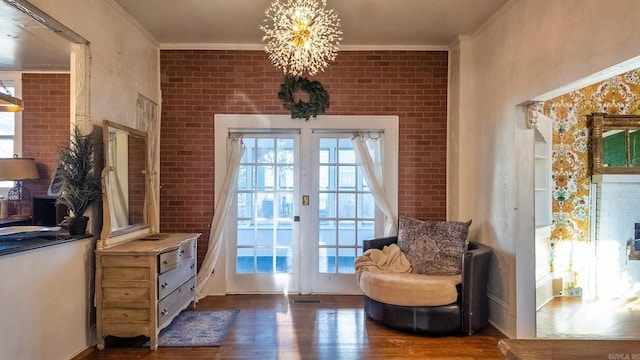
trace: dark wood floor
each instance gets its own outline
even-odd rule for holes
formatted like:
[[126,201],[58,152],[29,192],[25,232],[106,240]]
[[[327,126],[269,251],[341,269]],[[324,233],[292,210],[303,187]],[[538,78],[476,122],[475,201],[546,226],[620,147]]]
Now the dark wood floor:
[[504,359],[496,344],[505,336],[491,326],[468,337],[446,337],[432,338],[394,331],[381,326],[366,318],[363,311],[362,296],[328,296],[233,295],[217,297],[208,297],[199,302],[197,308],[202,310],[213,309],[241,309],[240,314],[220,347],[178,348],[159,348],[156,352],[145,348],[125,348],[109,347],[102,351],[90,348],[73,360],[104,359],[155,359],[188,360],[209,359],[406,359],[412,358],[445,359]]
[[577,297],[559,297],[552,300],[537,312],[537,337],[551,339],[640,339],[640,299],[634,298],[590,301]]

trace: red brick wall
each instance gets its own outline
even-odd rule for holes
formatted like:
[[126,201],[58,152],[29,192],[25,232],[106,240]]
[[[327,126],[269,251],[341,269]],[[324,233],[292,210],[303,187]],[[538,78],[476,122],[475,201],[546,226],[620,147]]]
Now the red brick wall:
[[58,164],[58,155],[57,150],[59,145],[69,141],[70,127],[70,74],[39,74],[25,73],[22,77],[22,91],[25,108],[22,113],[23,125],[23,156],[35,158],[40,179],[36,180],[24,181],[33,196],[46,196],[50,180]]
[[[160,171],[162,187],[160,199],[160,222],[162,231],[203,232],[198,248],[200,260],[205,255],[214,203],[214,115],[227,113],[288,114],[277,96],[283,78],[282,73],[270,64],[265,53],[261,51],[162,50],[161,55],[162,103]],[[399,115],[399,214],[425,219],[444,220],[446,216],[446,152],[447,52],[397,51],[342,51],[326,71],[311,78],[321,82],[330,95],[330,107],[325,114],[356,115]]]

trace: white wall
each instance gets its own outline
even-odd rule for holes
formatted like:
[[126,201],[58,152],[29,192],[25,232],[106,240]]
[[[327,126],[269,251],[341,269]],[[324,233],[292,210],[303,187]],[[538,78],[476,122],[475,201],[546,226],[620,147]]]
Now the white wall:
[[[159,50],[157,43],[128,17],[113,0],[31,0],[29,1],[89,41],[90,61],[89,71],[90,107],[90,119],[93,124],[101,126],[104,119],[135,127],[138,94],[141,94],[157,104],[161,104]],[[36,323],[29,323],[32,327],[37,328],[40,334],[37,339],[31,334],[23,338],[31,340],[30,346],[46,352],[32,358],[64,359],[69,357],[69,353],[55,353],[46,351],[47,347],[53,349],[63,344],[72,343],[75,350],[81,350],[92,345],[93,328],[86,323],[64,321],[64,317],[56,318],[40,317]],[[85,314],[92,309],[93,304],[87,303],[86,292],[61,299],[40,295],[32,299],[32,309],[46,308],[50,301],[73,303],[69,298],[77,298],[77,310]],[[49,287],[58,287],[64,289],[65,284],[58,279],[66,277],[75,277],[94,276],[93,269],[89,263],[72,267],[76,259],[69,259],[64,276],[51,277]],[[3,325],[22,322],[25,312],[11,311],[11,307],[2,307],[8,312],[2,316]],[[66,334],[66,341],[61,341],[56,337],[57,333]],[[70,327],[64,332],[59,332],[59,328]],[[14,271],[2,271],[1,274],[10,274]],[[156,143],[160,134],[154,134]],[[25,358],[16,356],[7,358]],[[26,269],[27,274],[32,269]],[[0,346],[3,352],[5,346]]]
[[[451,97],[460,96],[460,109],[450,109],[450,114],[460,116],[449,121],[459,121],[459,166],[450,168],[450,177],[460,173],[458,204],[449,205],[451,209],[459,209],[457,214],[449,213],[449,218],[474,218],[470,237],[494,248],[495,254],[489,281],[492,323],[510,337],[535,337],[535,301],[534,250],[533,173],[533,131],[524,126],[524,112],[520,105],[534,99],[540,99],[553,90],[640,55],[640,29],[637,25],[637,15],[640,11],[640,2],[627,0],[515,0],[506,5],[502,12],[471,37],[462,39],[462,46],[454,44],[460,50],[458,64],[449,64],[461,74],[459,87],[452,89]],[[464,166],[470,166],[473,172],[470,176]]]
[[90,65],[91,118],[92,122],[101,126],[104,119],[135,127],[136,113],[136,101],[139,93],[160,105],[160,86],[159,49],[157,43],[140,27],[135,25],[132,21],[113,0],[31,0],[29,1],[89,41],[90,45],[91,67]]
[[44,359],[68,359],[85,349],[90,341],[90,334],[86,331],[91,321],[89,312],[91,308],[93,273],[87,270],[92,268],[94,243],[90,238],[77,241],[10,255],[0,256],[0,288],[2,292],[0,299],[0,358],[5,359],[39,360]]

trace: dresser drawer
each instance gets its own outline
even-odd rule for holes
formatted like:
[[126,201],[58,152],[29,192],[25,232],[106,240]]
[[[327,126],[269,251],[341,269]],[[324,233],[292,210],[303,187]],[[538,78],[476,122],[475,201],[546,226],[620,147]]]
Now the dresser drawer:
[[196,262],[196,258],[191,258],[179,262],[177,267],[169,271],[162,273],[158,278],[158,299],[162,299],[171,293],[187,280],[195,275]]
[[192,277],[185,283],[179,287],[169,295],[163,299],[158,304],[157,312],[158,320],[158,327],[162,328],[170,322],[180,310],[188,305],[190,301],[195,298],[195,277]]
[[195,257],[196,251],[196,239],[192,239],[180,245],[179,250],[179,254],[180,260],[188,259],[191,258]]
[[174,250],[165,252],[159,254],[158,260],[159,258],[159,273],[161,274],[172,269],[176,268],[179,262],[180,258],[180,252],[178,248]]

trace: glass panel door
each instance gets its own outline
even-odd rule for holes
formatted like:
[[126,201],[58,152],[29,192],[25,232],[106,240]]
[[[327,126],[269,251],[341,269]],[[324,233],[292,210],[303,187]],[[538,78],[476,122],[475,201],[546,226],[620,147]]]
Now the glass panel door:
[[299,246],[294,214],[297,209],[294,199],[299,197],[296,184],[298,180],[296,168],[297,163],[296,146],[298,135],[265,135],[242,138],[247,149],[240,163],[236,201],[235,237],[236,243],[231,288],[239,292],[268,292],[297,291],[298,265],[297,253]]
[[324,292],[357,293],[354,264],[356,257],[362,254],[362,241],[375,237],[376,206],[375,201],[357,165],[354,151],[351,142],[351,134],[341,134],[334,136],[323,134],[316,137],[315,171],[318,175],[311,178],[317,179],[317,217],[318,228],[315,248],[317,265],[312,275],[312,292]]

